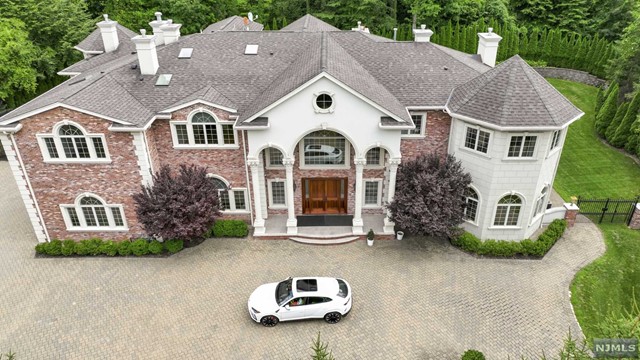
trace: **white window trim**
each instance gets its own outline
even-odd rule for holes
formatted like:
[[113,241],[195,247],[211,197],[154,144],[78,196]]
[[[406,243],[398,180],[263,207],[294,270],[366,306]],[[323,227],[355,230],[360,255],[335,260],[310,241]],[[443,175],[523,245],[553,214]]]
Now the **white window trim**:
[[[64,120],[54,125],[51,133],[46,133],[36,134],[38,144],[45,163],[56,164],[66,164],[70,163],[81,164],[108,164],[112,162],[106,140],[105,135],[98,133],[88,133],[82,125],[68,120]],[[59,133],[59,128],[65,125],[71,125],[78,128],[83,134],[90,154],[90,158],[66,158]],[[105,158],[98,158],[96,152],[92,138],[100,138],[102,142],[105,154]],[[46,145],[45,138],[53,138],[54,142],[59,158],[51,158],[48,149]]]
[[[265,151],[265,165],[266,169],[273,170],[278,170],[285,169],[285,165],[283,164],[272,164],[271,162],[270,153],[272,149],[273,148],[266,148]],[[279,151],[282,153],[279,149],[274,149]],[[285,158],[283,153],[283,159]]]
[[[276,179],[269,179],[268,181],[269,203],[269,208],[272,209],[287,209],[288,207],[287,200],[287,196],[286,179],[274,178]],[[274,204],[273,197],[273,193],[272,186],[273,182],[282,182],[284,185],[284,204]]]
[[[506,149],[503,160],[510,161],[534,161],[538,160],[537,158],[539,147],[539,143],[540,133],[530,133],[526,132],[524,133],[509,133],[508,140],[506,143]],[[534,150],[532,156],[528,157],[523,157],[522,154],[524,147],[524,141],[527,136],[532,137],[536,137]],[[519,152],[519,156],[515,156],[509,157],[509,150],[512,138],[518,136],[523,137],[523,141],[520,148]]]
[[[198,108],[189,113],[186,120],[176,120],[170,121],[171,132],[174,149],[239,149],[237,131],[233,126],[234,141],[233,144],[224,144],[223,125],[234,125],[235,121],[221,120],[212,112],[203,108]],[[193,115],[204,112],[212,116],[216,123],[218,142],[218,144],[195,144],[193,129],[193,124],[191,121]],[[176,125],[186,125],[187,133],[189,144],[179,144],[176,129]]]
[[[491,148],[492,142],[494,138],[494,131],[475,125],[469,124],[465,124],[462,135],[462,140],[460,144],[460,149],[461,149],[470,153],[482,156],[487,158],[491,158],[490,154],[491,152]],[[487,151],[486,153],[473,149],[469,148],[465,146],[466,142],[466,137],[468,129],[474,129],[485,132],[489,133],[489,140],[487,146]],[[477,138],[476,136],[476,149],[477,147],[479,133]]]
[[[473,221],[466,218],[463,218],[464,221],[468,223],[473,225],[478,226],[478,221],[480,208],[481,200],[480,191],[479,193],[478,189],[473,186],[468,186],[473,190],[474,190],[476,194],[478,197],[477,199],[473,199],[477,201],[476,215],[474,220]],[[465,198],[465,205],[466,205],[468,197],[466,195]]]
[[[110,204],[100,197],[92,193],[84,193],[77,196],[73,204],[63,204],[59,205],[66,227],[66,231],[102,232],[107,231],[127,231],[129,230],[124,210],[123,205],[119,204]],[[105,212],[110,224],[116,224],[110,208],[115,207],[119,208],[124,226],[87,226],[80,200],[85,197],[92,197],[98,199],[106,210]],[[73,226],[67,210],[69,208],[74,208],[81,225],[79,226]]]
[[[551,133],[549,142],[547,158],[559,152],[563,147],[564,141],[568,128],[564,128],[562,129],[556,130]],[[553,136],[555,132],[557,132],[558,131],[560,132],[557,146],[553,148],[550,147],[553,143]]]
[[[540,190],[539,194],[540,194],[536,199],[536,200],[533,205],[532,214],[533,214],[530,225],[536,222],[542,216],[543,216],[546,210],[546,206],[548,202],[549,191],[550,185],[546,185]],[[541,206],[541,211],[538,213],[536,212],[539,204],[543,206]],[[547,192],[543,194],[542,195],[542,190],[547,187]]]
[[304,138],[300,140],[299,145],[300,169],[310,170],[315,169],[350,169],[351,166],[350,161],[350,152],[351,144],[345,136],[345,140],[344,165],[306,165],[304,157],[304,139],[307,137],[302,137]]
[[[230,209],[219,209],[224,214],[240,214],[249,213],[249,207],[248,196],[247,188],[235,187],[230,187],[230,183],[226,179],[221,176],[212,173],[208,173],[205,177],[211,178],[215,178],[223,182],[226,186],[229,199]],[[234,191],[243,191],[244,195],[245,203],[245,209],[236,210],[235,201]],[[219,192],[224,190],[218,189]]]
[[[327,91],[321,91],[313,94],[313,99],[312,103],[314,108],[315,113],[322,114],[326,114],[333,113],[335,110],[336,101],[335,98],[335,94],[331,92]],[[318,96],[323,95],[321,94],[325,94],[330,96],[332,100],[332,103],[330,107],[326,109],[323,109],[317,106],[316,102]]]
[[[414,112],[410,113],[411,116],[415,115],[419,115],[423,117],[422,118],[420,129],[420,133],[418,134],[409,134],[411,133],[404,134],[402,133],[403,129],[401,132],[401,138],[410,138],[408,139],[415,138],[413,139],[420,138],[425,138],[426,136],[426,124],[428,120],[428,116],[427,112],[413,113]],[[406,130],[408,132],[412,130]]]
[[[382,206],[382,187],[383,179],[377,178],[365,178],[364,180],[363,178],[362,195],[362,204],[363,208],[370,208],[368,209],[374,208],[372,209],[381,208]],[[378,184],[378,192],[377,197],[376,204],[367,204],[365,203],[366,199],[365,200],[366,190],[366,183],[368,182],[377,182]]]
[[[495,204],[494,216],[491,220],[491,226],[489,226],[489,229],[521,229],[522,227],[523,210],[525,209],[526,203],[525,197],[518,193],[508,193],[504,194],[498,198]],[[497,210],[499,206],[510,205],[517,205],[515,204],[501,204],[499,203],[501,199],[510,195],[514,195],[520,198],[521,202],[519,205],[520,207],[520,212],[518,216],[518,220],[516,225],[495,225],[495,221],[497,214]],[[505,222],[508,218],[509,212],[507,212],[507,216],[505,218]]]
[[[384,169],[385,165],[385,161],[387,152],[384,148],[380,147],[377,148],[380,148],[380,162],[377,164],[371,164],[367,162],[364,167],[366,169]],[[373,147],[373,148],[368,149],[364,157],[366,160],[366,156],[369,151],[377,147]]]

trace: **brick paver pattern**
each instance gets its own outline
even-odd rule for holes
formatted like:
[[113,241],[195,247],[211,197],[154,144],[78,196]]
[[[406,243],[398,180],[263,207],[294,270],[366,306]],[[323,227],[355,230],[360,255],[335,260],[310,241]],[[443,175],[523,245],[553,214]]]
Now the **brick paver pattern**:
[[[604,245],[601,232],[590,222],[578,222],[543,260],[481,259],[463,253],[442,240],[377,241],[371,249],[363,241],[337,246],[311,246],[292,242],[243,239],[215,239],[166,258],[35,258],[33,249],[36,241],[7,162],[0,163],[0,351],[14,350],[22,359],[309,359],[311,341],[319,331],[338,359],[457,359],[464,350],[474,348],[482,351],[491,359],[516,358],[556,353],[569,330],[575,335],[582,335],[571,308],[569,285],[576,271],[603,253]],[[248,296],[258,285],[294,276],[333,276],[346,278],[353,286],[354,304],[351,314],[338,324],[330,325],[321,320],[282,323],[274,328],[266,328],[250,320],[246,305]]]

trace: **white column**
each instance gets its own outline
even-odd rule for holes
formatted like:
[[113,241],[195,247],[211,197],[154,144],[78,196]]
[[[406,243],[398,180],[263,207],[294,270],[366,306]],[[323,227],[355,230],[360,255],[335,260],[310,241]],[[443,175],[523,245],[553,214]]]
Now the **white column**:
[[[397,169],[401,159],[389,159],[389,177],[388,198],[386,199],[386,203],[389,204],[392,202],[394,197],[397,173]],[[391,215],[387,209],[387,214],[384,220],[384,224],[383,231],[386,234],[394,234],[394,229],[395,223],[391,221],[389,217]]]
[[297,235],[297,220],[295,215],[294,192],[293,166],[295,160],[290,158],[286,158],[282,160],[286,170],[286,197],[288,212],[288,217],[286,225],[287,227],[287,234],[292,235]]
[[253,189],[254,209],[255,216],[254,225],[254,235],[258,235],[265,234],[265,222],[262,214],[261,197],[260,179],[259,170],[260,163],[258,159],[251,159],[246,161],[251,169]]
[[353,219],[352,230],[354,235],[364,234],[363,227],[362,213],[363,193],[363,168],[366,163],[366,159],[356,159],[354,160],[356,171],[356,176],[355,199],[355,210]]

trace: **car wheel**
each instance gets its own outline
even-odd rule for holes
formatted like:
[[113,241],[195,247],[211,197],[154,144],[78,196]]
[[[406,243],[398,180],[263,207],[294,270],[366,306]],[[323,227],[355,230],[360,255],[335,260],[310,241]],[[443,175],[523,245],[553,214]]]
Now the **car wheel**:
[[273,316],[266,316],[262,318],[261,318],[260,322],[263,326],[268,327],[273,327],[277,325],[279,321],[277,317]]
[[339,312],[333,312],[326,314],[324,317],[325,321],[331,324],[335,324],[339,322],[341,320],[342,316]]

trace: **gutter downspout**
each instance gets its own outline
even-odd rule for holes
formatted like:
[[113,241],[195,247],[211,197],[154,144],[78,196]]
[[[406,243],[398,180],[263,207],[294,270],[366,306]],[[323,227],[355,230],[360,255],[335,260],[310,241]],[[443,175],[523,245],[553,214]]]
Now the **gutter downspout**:
[[247,189],[249,196],[249,201],[250,221],[252,226],[254,225],[253,202],[252,200],[251,202],[252,196],[252,186],[250,186],[248,169],[247,160],[247,153],[246,148],[247,144],[245,140],[245,130],[241,130],[241,136],[243,144],[244,162],[245,171],[246,179]]
[[38,218],[39,218],[44,231],[45,235],[47,241],[51,241],[49,234],[40,209],[28,175],[23,161],[15,139],[14,133],[9,133],[10,137],[19,162],[22,169],[22,173],[24,174],[25,180],[28,186],[29,191],[34,202],[35,207],[37,211]]

